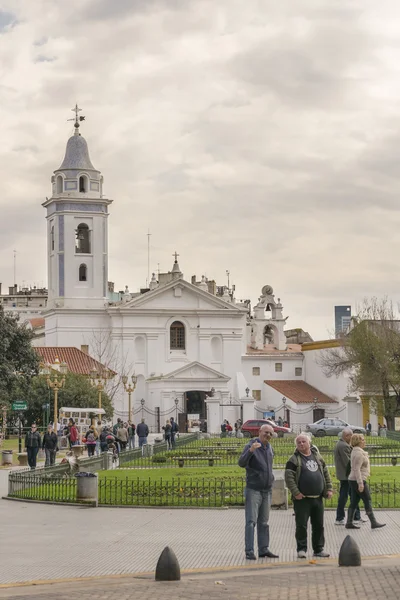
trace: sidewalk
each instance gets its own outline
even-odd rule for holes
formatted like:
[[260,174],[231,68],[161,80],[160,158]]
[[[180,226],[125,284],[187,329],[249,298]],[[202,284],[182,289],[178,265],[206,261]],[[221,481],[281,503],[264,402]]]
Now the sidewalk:
[[284,600],[346,600],[354,598],[365,600],[397,600],[399,596],[400,572],[399,559],[371,560],[358,568],[340,568],[335,565],[305,565],[298,567],[275,566],[262,568],[250,568],[240,571],[223,571],[212,573],[184,575],[181,581],[173,582],[155,582],[153,577],[142,578],[124,577],[94,579],[90,581],[66,582],[34,586],[0,589],[0,598],[7,598],[15,600],[29,599],[44,600],[69,600],[76,597],[82,600],[115,600],[164,600],[169,597],[178,600],[200,600],[205,597],[209,600]]

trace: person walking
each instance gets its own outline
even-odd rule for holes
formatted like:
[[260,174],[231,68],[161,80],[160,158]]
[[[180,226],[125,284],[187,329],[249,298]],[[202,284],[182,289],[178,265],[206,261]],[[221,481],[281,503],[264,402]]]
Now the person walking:
[[71,417],[69,420],[68,427],[68,435],[70,447],[77,445],[79,442],[79,433],[74,421]]
[[131,422],[129,423],[128,432],[128,448],[130,449],[134,449],[135,447],[135,440],[136,428],[133,422]]
[[107,439],[110,434],[110,432],[107,426],[104,426],[99,437],[100,441],[100,447],[101,453],[109,451],[108,450],[108,441]]
[[[347,427],[342,431],[342,437],[336,444],[334,451],[334,457],[336,476],[340,483],[340,488],[337,507],[335,525],[345,525],[345,508],[350,493],[353,493],[348,480],[348,476],[350,472],[350,458],[352,449],[350,442],[353,433],[351,428]],[[354,520],[360,522],[365,522],[361,517],[358,502],[358,500],[354,515]]]
[[45,453],[45,467],[51,466],[55,464],[56,454],[58,447],[58,438],[56,434],[53,429],[53,425],[49,424],[46,432],[43,437],[42,445],[42,449],[44,449]]
[[372,426],[369,420],[368,419],[365,425],[365,428],[367,436],[371,436]]
[[100,436],[102,431],[102,423],[100,420],[97,422],[96,433],[97,433],[95,450],[96,456],[99,456],[101,452],[100,440]]
[[36,468],[37,459],[37,455],[39,450],[41,446],[41,438],[40,434],[37,430],[37,426],[34,422],[31,426],[31,431],[27,432],[25,439],[25,447],[27,452],[28,458],[28,464],[32,471]]
[[176,442],[176,437],[179,432],[178,424],[176,422],[173,417],[170,418],[171,428],[171,444],[172,448],[175,448]]
[[122,451],[126,450],[127,445],[128,441],[128,431],[127,424],[125,423],[121,423],[121,425],[117,430],[116,437]]
[[273,469],[273,451],[270,442],[274,432],[272,426],[264,425],[260,428],[258,438],[251,440],[245,447],[238,461],[239,466],[246,469],[245,508],[245,555],[247,560],[257,560],[254,550],[254,530],[257,525],[258,558],[280,558],[274,554],[269,549],[270,538],[269,531],[269,516],[272,497],[272,488],[274,480]]
[[171,424],[169,420],[167,420],[165,425],[161,428],[164,430],[164,437],[167,444],[167,449],[170,450],[171,450],[172,446],[171,437],[172,434],[171,433],[172,429]]
[[136,432],[138,436],[139,440],[139,447],[140,449],[143,445],[147,444],[147,438],[149,433],[149,429],[146,423],[145,424],[145,419],[141,419],[141,423],[138,424],[136,428]]
[[311,447],[309,437],[303,433],[296,437],[296,450],[287,462],[285,470],[285,483],[292,495],[296,524],[295,538],[296,538],[298,558],[307,558],[307,530],[308,520],[311,519],[313,556],[327,559],[330,555],[324,551],[325,540],[324,535],[324,511],[323,498],[331,498],[333,494],[330,476],[325,463],[316,448]]
[[352,489],[352,494],[347,516],[346,529],[358,529],[359,525],[354,523],[354,515],[359,499],[363,500],[366,513],[371,523],[371,529],[384,527],[387,524],[377,522],[372,509],[371,497],[367,480],[370,475],[370,463],[368,454],[364,449],[366,442],[363,434],[353,434],[350,441],[352,447],[351,458],[351,470],[349,476],[349,483]]
[[95,430],[93,425],[91,425],[86,433],[86,448],[87,446],[88,457],[94,456],[96,444],[96,441],[98,436],[96,430]]

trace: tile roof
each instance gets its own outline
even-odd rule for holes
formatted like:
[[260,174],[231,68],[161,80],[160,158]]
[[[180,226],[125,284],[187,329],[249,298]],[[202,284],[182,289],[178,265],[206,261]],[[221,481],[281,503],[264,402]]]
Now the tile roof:
[[40,328],[45,326],[45,319],[42,317],[36,317],[38,318],[33,318],[29,319],[29,323],[31,324],[33,330],[34,329]]
[[264,383],[265,383],[283,395],[297,404],[312,404],[315,397],[318,398],[318,404],[337,403],[337,401],[331,398],[316,388],[303,381],[293,380],[265,380]]
[[[90,371],[94,368],[100,372],[104,371],[107,367],[94,359],[84,352],[74,347],[36,347],[35,349],[39,356],[46,362],[53,364],[56,358],[61,362],[65,361],[67,363],[69,371],[76,374],[90,375]],[[110,369],[111,373],[116,373]]]
[[253,355],[267,355],[282,354],[301,353],[302,348],[302,344],[288,344],[286,350],[277,350],[274,346],[270,345],[265,345],[263,349],[255,349],[248,345],[247,347],[246,354]]

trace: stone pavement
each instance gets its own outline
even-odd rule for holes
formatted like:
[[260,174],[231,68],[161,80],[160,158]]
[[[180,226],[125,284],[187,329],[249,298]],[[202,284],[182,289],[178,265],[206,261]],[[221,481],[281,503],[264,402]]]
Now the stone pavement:
[[[170,545],[177,555],[182,570],[248,566],[244,557],[244,509],[173,509],[95,508],[50,505],[0,500],[1,541],[0,546],[0,584],[69,578],[142,573],[154,572],[159,555],[165,546]],[[391,555],[400,553],[400,511],[378,511],[379,519],[387,523],[387,527],[372,532],[368,523],[353,534],[359,545],[363,556]],[[297,561],[294,536],[294,519],[290,510],[271,512],[271,550],[280,554],[280,560],[260,560],[259,565]],[[334,525],[335,511],[326,511],[326,548],[336,559],[341,544],[347,533],[346,529]],[[0,492],[6,493],[7,473],[3,471],[0,475]]]
[[54,600],[69,600],[76,597],[82,600],[164,600],[169,597],[178,600],[202,600],[205,596],[209,600],[264,600],[268,598],[272,600],[350,600],[355,598],[366,600],[395,600],[399,599],[400,570],[399,559],[388,559],[372,560],[357,568],[341,568],[332,564],[304,565],[295,567],[267,566],[260,568],[249,567],[241,571],[230,571],[183,576],[182,581],[172,582],[155,582],[153,578],[137,578],[131,577],[100,578],[89,581],[67,582],[33,586],[0,588],[0,597],[16,600]]

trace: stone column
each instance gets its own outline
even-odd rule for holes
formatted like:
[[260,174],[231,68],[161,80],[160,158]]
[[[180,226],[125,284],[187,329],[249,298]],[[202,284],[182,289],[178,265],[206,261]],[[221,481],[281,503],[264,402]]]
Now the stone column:
[[207,433],[220,433],[221,420],[220,413],[220,398],[216,397],[209,397],[205,400],[207,407]]

